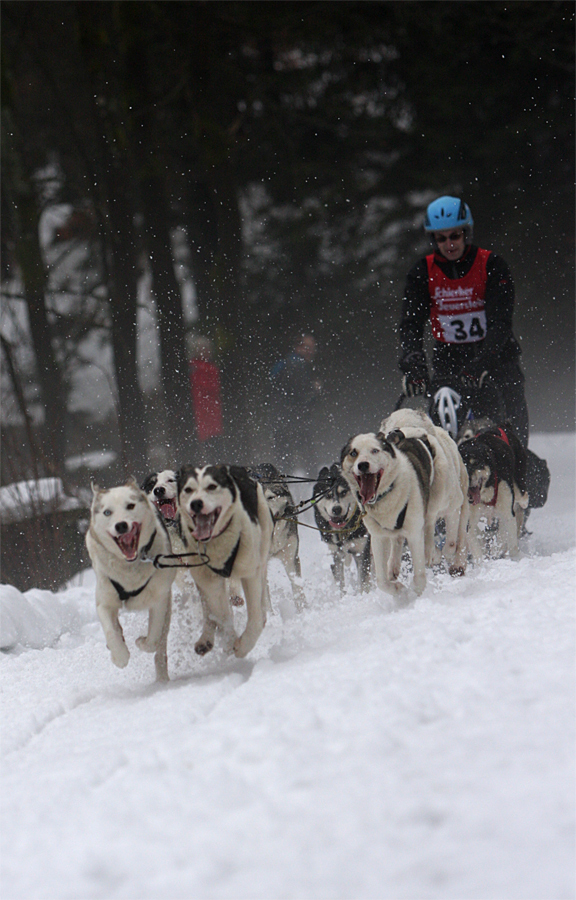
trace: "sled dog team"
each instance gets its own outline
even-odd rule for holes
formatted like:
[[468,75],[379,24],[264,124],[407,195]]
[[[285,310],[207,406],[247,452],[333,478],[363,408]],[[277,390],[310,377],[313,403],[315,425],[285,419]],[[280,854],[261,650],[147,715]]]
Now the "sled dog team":
[[[267,582],[268,559],[280,558],[288,575],[298,611],[305,605],[298,551],[297,509],[287,484],[275,467],[266,464],[249,468],[225,465],[183,466],[177,473],[168,470],[150,475],[140,488],[133,478],[124,485],[105,490],[95,485],[86,542],[96,577],[96,606],[114,665],[126,667],[130,657],[118,617],[121,611],[149,610],[148,633],[135,641],[140,650],[155,654],[156,679],[167,680],[167,640],[170,622],[172,584],[181,572],[191,572],[203,610],[203,628],[194,650],[202,656],[213,648],[217,630],[227,651],[244,658],[257,643],[271,608]],[[342,449],[340,462],[321,469],[313,490],[312,503],[317,527],[332,553],[332,573],[341,590],[344,586],[344,566],[354,558],[361,590],[369,589],[372,561],[378,587],[393,595],[405,589],[399,579],[405,545],[411,557],[414,593],[421,594],[426,585],[426,568],[440,564],[443,556],[452,576],[464,575],[469,555],[478,563],[485,555],[481,522],[497,522],[500,551],[515,557],[528,498],[526,486],[526,452],[514,434],[487,421],[462,433],[457,442],[420,410],[401,409],[382,421],[379,431],[354,435]],[[246,626],[241,636],[235,633],[232,606],[246,605]],[[444,523],[445,541],[439,547],[437,523]]]

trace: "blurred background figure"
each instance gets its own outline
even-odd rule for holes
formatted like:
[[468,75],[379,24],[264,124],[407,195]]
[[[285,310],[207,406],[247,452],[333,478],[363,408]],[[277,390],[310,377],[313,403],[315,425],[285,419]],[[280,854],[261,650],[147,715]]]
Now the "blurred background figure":
[[315,421],[321,388],[314,364],[317,348],[316,338],[310,333],[303,332],[295,335],[290,352],[273,366],[270,373],[271,384],[275,463],[284,474],[293,474],[299,469],[308,474],[315,462],[315,438],[317,425]]
[[196,429],[201,451],[200,463],[218,464],[224,462],[224,436],[221,391],[221,379],[219,367],[213,362],[213,344],[207,337],[192,335],[189,340],[189,349],[191,357],[189,362],[190,382]]

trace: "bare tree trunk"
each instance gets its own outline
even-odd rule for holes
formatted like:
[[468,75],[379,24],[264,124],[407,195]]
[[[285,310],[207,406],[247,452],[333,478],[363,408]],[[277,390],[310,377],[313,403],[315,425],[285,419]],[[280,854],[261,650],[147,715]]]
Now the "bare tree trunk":
[[138,380],[137,351],[137,328],[138,264],[134,230],[134,212],[126,186],[129,175],[120,169],[119,165],[111,161],[106,176],[108,187],[108,217],[109,227],[106,232],[108,277],[110,296],[111,330],[119,405],[119,425],[122,454],[122,464],[126,475],[134,474],[137,478],[146,474],[148,469],[148,440],[146,424],[146,412]]
[[[13,126],[14,142],[7,153],[8,171],[8,185],[6,189],[12,208],[16,254],[22,279],[31,337],[36,363],[38,386],[44,410],[44,435],[38,461],[47,474],[61,474],[64,466],[65,436],[66,393],[61,371],[56,358],[46,304],[45,292],[47,279],[39,241],[39,205],[22,157],[17,127]],[[30,447],[32,456],[35,448]]]
[[153,281],[153,287],[158,317],[163,402],[166,413],[165,426],[173,444],[172,453],[175,464],[196,458],[198,448],[190,386],[188,358],[180,287],[175,274],[170,231],[170,211],[166,196],[166,187],[163,179],[151,178],[141,185],[145,215],[147,245],[149,250]]

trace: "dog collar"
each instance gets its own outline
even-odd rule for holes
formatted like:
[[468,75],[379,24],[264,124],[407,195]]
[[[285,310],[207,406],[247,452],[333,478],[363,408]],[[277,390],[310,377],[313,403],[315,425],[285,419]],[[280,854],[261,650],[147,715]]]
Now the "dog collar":
[[151,580],[152,576],[139,588],[133,591],[126,591],[120,583],[111,578],[109,579],[116,590],[118,594],[119,598],[122,602],[126,602],[130,599],[139,595],[146,587]]

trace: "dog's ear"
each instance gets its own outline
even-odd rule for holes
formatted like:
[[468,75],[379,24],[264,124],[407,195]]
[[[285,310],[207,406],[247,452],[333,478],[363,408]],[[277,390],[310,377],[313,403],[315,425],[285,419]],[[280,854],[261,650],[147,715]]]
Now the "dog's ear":
[[94,495],[98,494],[101,490],[100,486],[97,484],[95,482],[92,478],[90,481],[91,488],[93,495]]
[[179,495],[183,487],[191,473],[195,471],[194,467],[189,465],[183,465],[175,473],[176,477],[178,494]]
[[340,457],[341,466],[345,458],[349,455],[353,438],[350,438],[346,444],[342,449]]
[[394,455],[394,446],[400,443],[400,441],[405,439],[405,435],[400,430],[396,430],[385,436],[381,431],[376,436],[377,440],[380,442],[382,449],[392,455]]
[[318,475],[317,479],[318,481],[327,479],[329,477],[330,471],[327,466],[323,466],[319,472]]
[[130,487],[135,487],[139,489],[139,486],[134,476],[130,475],[127,479],[125,483],[125,486]]
[[378,437],[381,441],[382,440],[388,441],[389,444],[398,444],[402,441],[405,440],[406,436],[399,428],[396,428],[388,434],[384,435],[381,431]]
[[150,473],[144,480],[140,485],[140,489],[146,493],[150,493],[155,486],[158,480],[158,473]]

